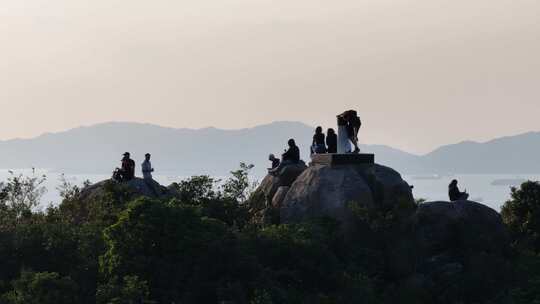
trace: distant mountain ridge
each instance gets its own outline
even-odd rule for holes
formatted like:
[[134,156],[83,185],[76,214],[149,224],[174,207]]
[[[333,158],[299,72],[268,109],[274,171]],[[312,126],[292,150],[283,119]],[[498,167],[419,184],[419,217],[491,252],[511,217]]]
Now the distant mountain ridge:
[[[276,122],[251,128],[235,130],[223,130],[214,128],[194,129],[178,129],[138,123],[113,122],[81,127],[58,133],[49,133],[30,139],[14,139],[0,142],[0,168],[28,168],[32,167],[52,169],[63,172],[86,173],[109,173],[118,165],[123,152],[130,151],[139,166],[145,152],[154,154],[153,162],[156,172],[189,175],[196,174],[225,175],[242,161],[256,165],[256,174],[263,175],[267,162],[268,153],[280,154],[285,148],[287,139],[295,138],[301,148],[304,159],[309,160],[309,145],[312,137],[313,127],[297,122]],[[419,156],[384,145],[364,145],[360,148],[365,152],[375,153],[377,162],[394,168],[405,174],[445,173],[540,173],[540,132],[530,132],[520,135],[503,137],[482,143],[468,141],[441,147],[428,154]]]

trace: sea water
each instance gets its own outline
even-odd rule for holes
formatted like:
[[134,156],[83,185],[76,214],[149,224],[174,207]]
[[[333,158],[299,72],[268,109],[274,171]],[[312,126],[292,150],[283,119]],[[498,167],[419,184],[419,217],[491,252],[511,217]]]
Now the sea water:
[[[448,200],[448,185],[454,179],[458,180],[458,185],[461,191],[467,191],[470,195],[469,200],[471,200],[482,203],[498,211],[506,201],[510,199],[511,195],[511,186],[519,187],[522,181],[530,180],[535,181],[540,181],[540,175],[528,174],[514,174],[510,175],[506,174],[458,174],[449,176],[418,176],[404,175],[403,177],[410,185],[414,186],[413,191],[415,199],[426,199],[427,201]],[[503,184],[494,183],[501,180]]]
[[[511,175],[505,174],[458,174],[449,176],[427,175],[420,176],[410,175],[404,175],[403,178],[413,187],[413,194],[416,199],[424,199],[428,201],[448,200],[448,185],[453,178],[459,180],[459,186],[462,191],[466,190],[470,195],[470,199],[484,204],[498,211],[503,204],[510,198],[511,188],[512,181],[516,182],[514,186],[519,186],[519,181],[524,180],[540,181],[540,175],[528,174],[515,174]],[[39,177],[45,175],[46,179],[43,185],[47,191],[41,199],[40,209],[43,209],[49,205],[58,205],[61,200],[58,189],[61,184],[62,176],[72,184],[81,186],[86,180],[95,183],[110,178],[110,174],[64,174],[43,169],[20,169],[14,170],[0,169],[0,182],[5,182],[9,177],[18,175]],[[178,182],[188,177],[178,173],[173,172],[165,174],[158,174],[154,175],[154,179],[161,184],[167,186],[174,182]],[[493,185],[493,181],[502,181],[508,180],[510,183],[502,185]],[[263,176],[254,176],[253,180],[261,180]]]

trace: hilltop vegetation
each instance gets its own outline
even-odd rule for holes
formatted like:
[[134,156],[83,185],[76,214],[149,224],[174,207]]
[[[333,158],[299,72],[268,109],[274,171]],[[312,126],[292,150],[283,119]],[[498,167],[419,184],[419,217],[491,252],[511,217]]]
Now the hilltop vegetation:
[[[472,271],[448,279],[443,277],[431,288],[418,288],[414,281],[402,279],[392,263],[399,258],[387,252],[405,252],[395,249],[408,245],[403,243],[404,225],[401,215],[414,211],[418,205],[400,206],[399,210],[360,210],[355,211],[358,230],[355,239],[346,238],[340,233],[339,224],[327,217],[295,224],[283,224],[264,226],[253,224],[249,210],[249,196],[253,187],[248,177],[249,167],[244,165],[218,187],[215,180],[207,176],[196,176],[175,184],[175,197],[164,199],[143,198],[125,186],[111,181],[105,183],[99,196],[92,196],[91,200],[83,199],[80,188],[67,184],[63,188],[63,202],[40,213],[32,209],[40,192],[39,179],[13,178],[3,185],[0,197],[0,303],[251,303],[521,303],[540,301],[540,264],[538,238],[540,231],[540,184],[529,182],[513,191],[512,200],[506,204],[502,214],[513,241],[508,263],[490,259],[489,251],[480,261],[470,261]],[[467,253],[463,244],[455,244],[455,252]],[[484,273],[495,274],[484,278]],[[444,294],[439,288],[444,285]]]

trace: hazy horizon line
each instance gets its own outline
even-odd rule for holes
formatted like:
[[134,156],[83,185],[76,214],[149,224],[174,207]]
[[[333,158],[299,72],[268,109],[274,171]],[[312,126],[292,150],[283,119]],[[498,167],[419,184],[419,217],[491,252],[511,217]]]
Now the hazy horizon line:
[[[174,130],[180,130],[199,131],[211,129],[222,131],[238,131],[247,130],[283,123],[300,124],[308,127],[315,128],[315,126],[301,121],[283,120],[277,120],[266,123],[258,124],[252,126],[241,128],[226,128],[211,126],[197,128],[181,127],[172,127],[150,122],[124,121],[105,121],[86,125],[82,125],[57,131],[46,131],[38,135],[30,137],[21,137],[6,139],[0,139],[0,142],[5,142],[27,140],[32,140],[49,135],[56,135],[69,132],[78,129],[89,128],[106,125],[121,124],[143,125]],[[465,139],[457,142],[440,145],[432,149],[428,152],[423,153],[411,152],[407,149],[399,148],[387,143],[362,143],[363,145],[382,146],[386,146],[416,156],[424,156],[443,148],[449,146],[466,143],[483,144],[509,137],[524,135],[532,133],[539,133],[540,131],[529,131],[512,134],[508,134],[497,136],[487,140],[482,141],[469,139]]]

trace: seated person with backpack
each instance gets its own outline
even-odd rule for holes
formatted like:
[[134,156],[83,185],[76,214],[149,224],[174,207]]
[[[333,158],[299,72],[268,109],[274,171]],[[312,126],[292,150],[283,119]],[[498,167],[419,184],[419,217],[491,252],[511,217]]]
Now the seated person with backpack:
[[113,173],[113,180],[121,182],[128,181],[132,180],[135,176],[135,162],[130,158],[130,154],[131,153],[127,152],[123,154],[123,157],[121,161],[121,168],[116,168],[114,172]]

